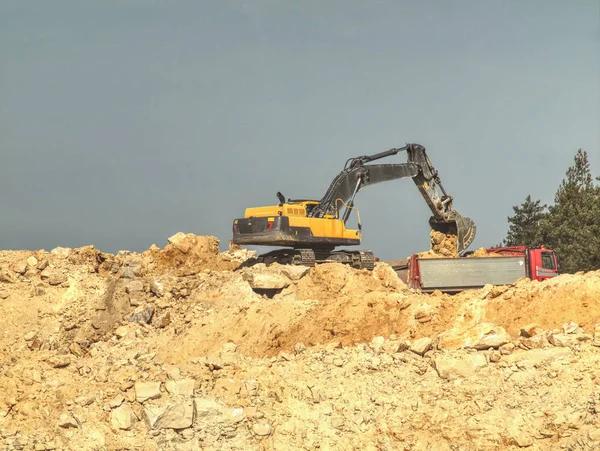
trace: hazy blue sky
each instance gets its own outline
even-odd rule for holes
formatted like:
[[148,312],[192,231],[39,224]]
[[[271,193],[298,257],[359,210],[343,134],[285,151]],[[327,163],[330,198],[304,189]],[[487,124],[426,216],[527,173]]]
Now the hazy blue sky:
[[[103,0],[94,2],[1,0],[0,13],[0,248],[47,248],[93,244],[105,251],[124,249],[142,250],[155,243],[162,247],[170,235],[179,231],[217,235],[226,249],[233,219],[244,215],[244,207],[273,204],[277,190],[292,198],[320,198],[348,157],[375,153],[412,142],[424,144],[458,210],[478,223],[478,236],[472,248],[494,245],[505,236],[508,214],[529,194],[550,203],[578,147],[588,151],[594,176],[600,175],[600,4],[599,0],[430,1],[194,1]],[[403,180],[366,188],[357,199],[363,222],[363,247],[384,258],[399,258],[428,247],[428,209],[411,180]],[[404,154],[388,161],[405,162]]]

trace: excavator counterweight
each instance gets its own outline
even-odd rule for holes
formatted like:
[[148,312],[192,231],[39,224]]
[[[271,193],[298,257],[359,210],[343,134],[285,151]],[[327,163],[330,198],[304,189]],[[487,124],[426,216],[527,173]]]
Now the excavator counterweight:
[[[283,263],[312,265],[327,261],[339,261],[360,268],[372,269],[374,265],[373,254],[369,251],[333,251],[337,246],[359,245],[362,237],[362,227],[359,217],[358,230],[345,228],[353,209],[356,196],[360,190],[369,185],[405,178],[412,178],[432,212],[429,224],[432,229],[457,236],[457,253],[463,253],[474,239],[476,228],[472,220],[459,214],[452,206],[453,198],[446,193],[439,176],[429,160],[424,147],[418,144],[408,144],[403,147],[368,156],[361,156],[347,160],[344,168],[334,179],[321,200],[286,200],[282,193],[277,193],[278,205],[246,209],[244,217],[235,220],[233,226],[233,243],[250,245],[285,246],[292,249],[278,250],[259,256],[259,260],[267,262],[276,261]],[[366,164],[393,155],[406,150],[408,158],[407,163],[381,164]]]

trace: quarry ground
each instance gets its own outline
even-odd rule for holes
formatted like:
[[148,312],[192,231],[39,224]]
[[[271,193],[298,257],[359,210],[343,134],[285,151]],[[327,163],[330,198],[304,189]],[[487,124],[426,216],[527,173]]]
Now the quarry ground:
[[217,238],[176,234],[163,249],[154,246],[144,253],[105,254],[92,247],[46,251],[0,251],[0,449],[45,450],[272,450],[399,450],[600,449],[600,271],[560,276],[542,283],[523,279],[511,286],[487,287],[454,295],[422,294],[406,288],[388,265],[379,262],[373,272],[331,263],[312,268],[264,265],[236,269],[250,254],[241,248],[220,253]]

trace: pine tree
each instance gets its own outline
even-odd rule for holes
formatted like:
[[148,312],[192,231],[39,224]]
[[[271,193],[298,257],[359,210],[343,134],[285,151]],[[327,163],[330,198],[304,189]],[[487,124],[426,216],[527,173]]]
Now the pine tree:
[[542,238],[547,247],[553,248],[560,255],[562,272],[570,273],[583,270],[585,271],[600,268],[600,187],[596,186],[590,170],[587,153],[579,149],[575,156],[574,165],[568,168],[566,175],[555,195],[555,205],[549,207],[549,212],[541,222],[541,228]]
[[509,246],[517,245],[540,246],[542,238],[540,231],[540,222],[545,216],[546,205],[541,205],[541,200],[532,201],[531,195],[528,195],[523,203],[519,206],[513,206],[514,216],[507,218],[510,226],[503,244]]

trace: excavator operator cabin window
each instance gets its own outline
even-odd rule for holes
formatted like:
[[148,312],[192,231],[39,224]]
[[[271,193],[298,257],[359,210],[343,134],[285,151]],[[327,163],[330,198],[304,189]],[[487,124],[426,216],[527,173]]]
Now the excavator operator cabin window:
[[553,256],[554,255],[550,252],[542,252],[542,267],[546,269],[555,269],[555,264]]

